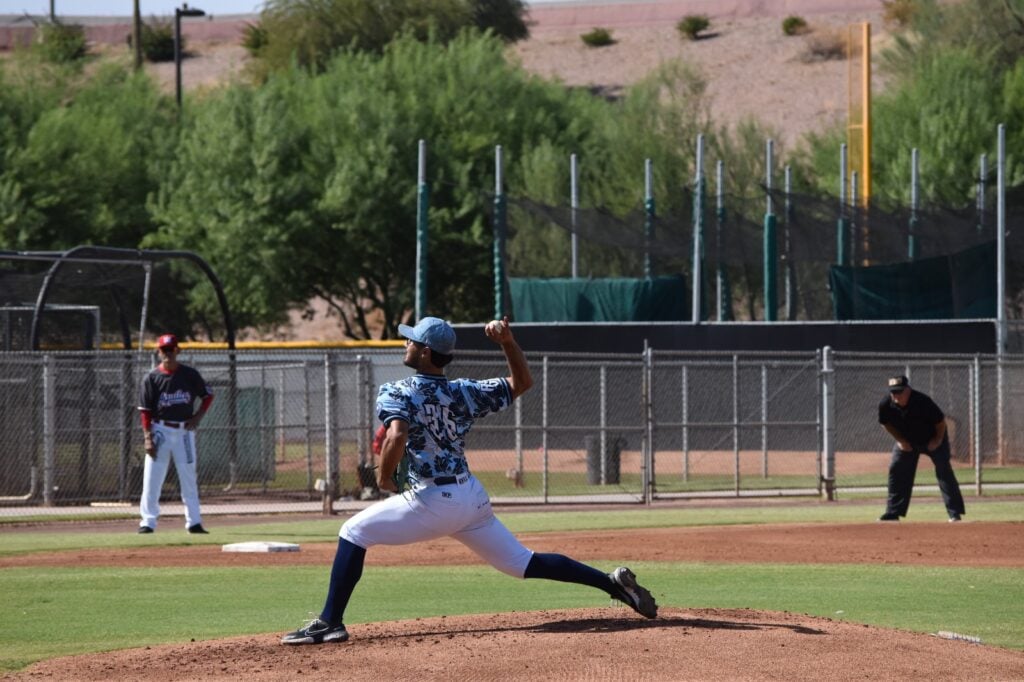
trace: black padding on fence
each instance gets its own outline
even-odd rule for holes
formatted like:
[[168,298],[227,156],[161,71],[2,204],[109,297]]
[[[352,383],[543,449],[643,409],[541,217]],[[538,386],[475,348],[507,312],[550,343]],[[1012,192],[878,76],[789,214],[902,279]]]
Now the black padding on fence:
[[887,265],[859,267],[849,266],[830,266],[829,280],[836,320],[967,319],[994,318],[996,314],[996,280],[994,276],[997,264],[996,243],[991,241],[953,254],[933,257],[911,262]]
[[626,321],[678,321],[690,319],[686,282],[681,276],[666,276],[647,279],[619,278],[510,278],[510,291],[515,320],[526,322],[543,322],[562,321],[585,322]]
[[[721,323],[696,325],[689,323],[606,323],[602,324],[512,323],[516,339],[528,354],[544,352],[633,353],[642,351],[645,343],[657,350],[712,351],[719,352],[744,351],[807,351],[829,346],[838,351],[870,352],[949,353],[993,353],[996,347],[995,321],[974,320],[970,321],[900,322],[827,322]],[[483,324],[457,324],[457,350],[495,350],[495,345],[483,334]]]

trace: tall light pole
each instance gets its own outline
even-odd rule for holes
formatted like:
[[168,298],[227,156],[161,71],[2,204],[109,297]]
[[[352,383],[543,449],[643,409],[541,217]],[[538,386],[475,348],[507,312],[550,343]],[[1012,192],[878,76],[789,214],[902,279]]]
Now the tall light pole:
[[197,8],[190,8],[187,3],[184,3],[181,8],[175,8],[174,45],[174,51],[176,82],[176,99],[179,110],[181,109],[182,101],[181,58],[181,16],[194,17],[205,16],[205,12]]
[[141,69],[143,64],[143,54],[141,42],[142,36],[140,0],[134,0],[133,5],[133,18],[132,41],[134,56],[134,66],[135,70]]

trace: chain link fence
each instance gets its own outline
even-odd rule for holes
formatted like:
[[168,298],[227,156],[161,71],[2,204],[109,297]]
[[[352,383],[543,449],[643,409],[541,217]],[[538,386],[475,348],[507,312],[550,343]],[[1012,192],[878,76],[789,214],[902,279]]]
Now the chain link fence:
[[[1023,356],[922,356],[837,353],[824,349],[810,353],[705,353],[654,351],[629,355],[562,354],[529,356],[536,385],[507,411],[478,421],[468,439],[470,466],[498,502],[639,502],[691,496],[824,495],[885,489],[892,440],[876,423],[888,376],[907,373],[914,387],[931,395],[947,414],[954,466],[965,492],[1024,486]],[[395,349],[323,351],[184,351],[179,360],[200,370],[216,397],[197,434],[198,474],[204,510],[215,504],[232,513],[297,509],[332,511],[341,502],[373,499],[377,459],[369,446],[378,423],[373,409],[379,385],[409,375]],[[25,516],[54,510],[126,513],[139,502],[144,454],[137,411],[139,383],[156,362],[150,353],[149,352],[0,353],[0,516]],[[508,374],[501,353],[464,352],[448,370],[451,377],[488,378]],[[176,476],[169,476],[163,494],[172,507],[179,497]],[[924,457],[917,483],[934,485]]]

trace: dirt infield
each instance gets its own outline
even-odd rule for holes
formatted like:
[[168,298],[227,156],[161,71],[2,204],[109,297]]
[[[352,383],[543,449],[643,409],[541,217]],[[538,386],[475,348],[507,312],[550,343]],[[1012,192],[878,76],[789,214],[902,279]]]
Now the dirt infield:
[[[1024,653],[792,613],[737,610],[663,608],[658,620],[646,621],[622,608],[590,609],[474,615],[352,625],[350,643],[321,647],[285,647],[278,644],[279,633],[127,650],[42,661],[10,679],[140,680],[311,679],[457,679],[480,680],[537,679],[827,679],[1024,679]],[[1024,523],[943,523],[702,527],[520,534],[522,542],[536,551],[561,551],[583,560],[905,564],[941,566],[1024,567]],[[207,546],[61,552],[2,558],[0,567],[69,565],[139,567],[150,566],[320,564],[328,573],[335,543],[304,544],[298,553],[260,554],[223,553],[218,546]],[[479,561],[455,541],[442,540],[405,547],[378,547],[367,553],[367,565],[465,565]]]

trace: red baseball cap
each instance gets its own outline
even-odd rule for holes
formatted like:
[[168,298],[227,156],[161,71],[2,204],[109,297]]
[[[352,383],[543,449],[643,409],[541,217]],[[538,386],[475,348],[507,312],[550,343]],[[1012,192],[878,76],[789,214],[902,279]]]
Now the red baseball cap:
[[158,348],[178,347],[178,341],[175,335],[171,334],[164,334],[159,337],[156,344]]

